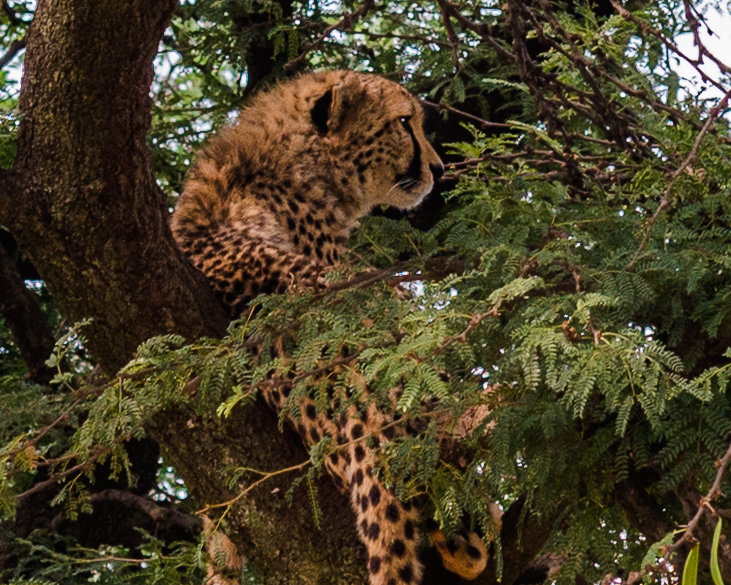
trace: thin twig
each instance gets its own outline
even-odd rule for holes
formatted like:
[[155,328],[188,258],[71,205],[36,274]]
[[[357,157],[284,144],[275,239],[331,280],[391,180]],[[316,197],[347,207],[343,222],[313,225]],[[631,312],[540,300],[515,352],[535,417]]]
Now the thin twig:
[[447,36],[451,49],[453,65],[455,70],[459,70],[460,65],[459,50],[459,40],[451,21],[450,16],[450,11],[446,9],[444,0],[438,0],[441,9],[442,22],[447,33]]
[[706,495],[700,498],[698,508],[695,514],[688,524],[682,536],[674,543],[668,547],[668,551],[674,551],[678,549],[686,543],[691,543],[697,540],[693,534],[705,512],[714,512],[710,504],[717,498],[722,495],[721,488],[722,481],[731,461],[731,442],[723,457],[716,462],[717,472],[713,483]]
[[447,0],[438,0],[438,4],[444,17],[453,17],[464,30],[469,30],[477,35],[486,43],[492,47],[500,58],[512,61],[516,61],[516,56],[504,48],[492,33],[490,25],[486,23],[476,22],[469,19],[463,15],[455,4]]
[[673,189],[678,179],[696,157],[702,140],[715,120],[719,117],[721,113],[726,107],[731,97],[731,89],[729,89],[719,103],[711,110],[706,121],[698,134],[690,151],[686,157],[673,173],[660,201],[658,207],[648,221],[645,233],[638,249],[628,266],[629,271],[636,265],[640,255],[645,249],[654,225],[663,210],[669,207]]
[[357,34],[358,34],[371,39],[396,39],[411,42],[418,42],[427,45],[434,45],[442,47],[452,47],[451,43],[441,38],[429,37],[413,34],[380,33],[367,30],[359,30]]
[[252,483],[234,497],[226,501],[214,504],[207,504],[195,513],[199,515],[205,514],[214,509],[222,508],[230,509],[231,506],[243,498],[258,486],[274,477],[292,472],[302,469],[312,462],[309,457],[308,459],[298,464],[270,472],[266,472],[250,469],[248,471],[262,474],[261,478]]
[[449,104],[433,102],[422,98],[421,103],[431,108],[439,110],[446,110],[477,123],[482,126],[488,128],[494,128],[509,129],[513,128],[510,124],[504,123],[492,122],[462,110],[455,108]]
[[364,0],[363,4],[358,9],[343,16],[340,21],[325,28],[323,32],[312,42],[304,43],[302,52],[295,58],[291,60],[284,65],[284,70],[287,71],[294,69],[298,66],[303,63],[308,53],[314,49],[319,48],[333,31],[338,30],[347,30],[360,18],[373,8],[374,4],[374,0]]
[[22,442],[22,444],[16,448],[3,455],[2,456],[7,460],[11,459],[16,455],[22,451],[24,451],[30,446],[35,446],[40,439],[44,437],[47,433],[61,423],[66,422],[70,413],[81,401],[77,399],[54,420],[51,423],[37,431],[37,434]]
[[[664,45],[691,65],[704,81],[710,83],[719,89],[725,92],[725,88],[717,81],[712,78],[699,67],[701,61],[688,56],[672,41],[648,24],[637,17],[620,4],[618,0],[610,0],[611,4],[623,18],[630,20],[638,26],[644,32],[659,39]],[[702,54],[712,59],[720,69],[727,72],[731,72],[730,68],[711,54],[705,48]]]
[[37,492],[41,491],[50,486],[57,484],[59,480],[64,478],[72,474],[76,473],[80,474],[90,468],[98,458],[110,450],[106,447],[97,447],[90,457],[80,463],[61,472],[55,474],[47,480],[37,483],[27,490],[14,496],[19,501],[20,501]]
[[[226,507],[223,516],[230,510],[231,506],[243,498],[258,486],[274,477],[303,469],[312,463],[312,458],[291,466],[273,471],[265,471],[249,468],[242,469],[262,476],[232,498],[226,501],[214,504],[207,504],[195,513],[199,515],[206,514],[211,510]],[[334,446],[328,453],[336,453],[344,450],[355,444],[365,442],[377,437],[388,429],[399,425],[403,425],[412,418],[408,415],[388,422],[359,437],[351,439],[343,443]],[[417,418],[425,418],[434,417],[452,411],[451,407],[443,407],[419,414]]]

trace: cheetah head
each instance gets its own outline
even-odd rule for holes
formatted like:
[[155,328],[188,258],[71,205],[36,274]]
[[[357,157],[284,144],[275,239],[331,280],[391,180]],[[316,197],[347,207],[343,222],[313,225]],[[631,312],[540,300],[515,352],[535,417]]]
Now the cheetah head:
[[[362,208],[365,213],[375,205],[385,204],[405,209],[417,206],[432,189],[435,181],[442,176],[444,168],[439,157],[427,139],[423,130],[422,105],[403,87],[382,77],[348,71],[337,71],[321,74],[326,88],[311,97],[310,118],[321,140],[331,146],[341,168],[352,164],[353,174],[357,178]],[[343,154],[343,145],[347,145]]]

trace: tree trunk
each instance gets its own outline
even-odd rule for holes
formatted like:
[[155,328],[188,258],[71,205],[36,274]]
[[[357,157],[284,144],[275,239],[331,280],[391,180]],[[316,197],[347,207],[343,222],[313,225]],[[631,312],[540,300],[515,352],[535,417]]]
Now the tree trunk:
[[200,276],[177,251],[167,226],[166,201],[155,182],[145,136],[150,122],[152,59],[174,3],[167,0],[156,2],[40,2],[28,36],[20,108],[19,149],[15,170],[22,179],[16,192],[5,193],[0,208],[3,223],[13,232],[25,252],[29,255],[68,319],[94,318],[94,328],[89,332],[90,350],[107,369],[114,370],[126,362],[140,341],[153,335],[174,331],[192,337],[222,333],[226,317]]
[[[40,273],[64,315],[71,320],[94,319],[86,331],[91,353],[109,373],[128,361],[139,343],[152,336],[174,331],[192,339],[204,335],[221,335],[227,324],[226,315],[203,278],[176,248],[168,227],[166,200],[155,182],[146,137],[150,122],[152,60],[176,1],[172,0],[40,0],[28,37],[20,105],[19,151],[14,170],[0,174],[0,222],[13,233]],[[295,575],[299,584],[365,582],[364,565],[347,501],[327,480],[322,481],[323,531],[314,527],[306,489],[297,490],[291,507],[283,500],[292,476],[281,475],[242,498],[227,517],[229,536],[262,574],[264,583],[291,583]],[[184,411],[159,413],[149,429],[201,507],[227,500],[233,495],[223,487],[221,468],[233,466],[273,471],[300,463],[308,457],[296,437],[278,432],[275,415],[261,402],[237,410],[228,421]],[[258,478],[247,476],[237,489]]]

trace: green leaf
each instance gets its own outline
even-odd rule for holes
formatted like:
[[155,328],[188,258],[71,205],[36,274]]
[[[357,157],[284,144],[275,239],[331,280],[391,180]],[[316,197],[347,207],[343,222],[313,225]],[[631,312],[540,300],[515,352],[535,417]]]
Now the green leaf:
[[719,565],[718,557],[718,553],[720,542],[720,538],[722,531],[722,518],[719,517],[714,533],[711,549],[710,567],[711,575],[714,585],[724,585]]
[[641,567],[644,567],[648,565],[654,565],[658,558],[662,556],[662,550],[673,542],[674,533],[672,531],[667,533],[663,539],[651,545],[641,562]]
[[522,296],[534,289],[544,286],[543,278],[537,277],[526,278],[520,277],[514,279],[506,285],[494,290],[488,297],[487,302],[493,304],[500,303],[514,299]]
[[697,581],[699,554],[699,549],[700,543],[696,543],[688,555],[684,568],[682,578],[682,585],[696,585]]

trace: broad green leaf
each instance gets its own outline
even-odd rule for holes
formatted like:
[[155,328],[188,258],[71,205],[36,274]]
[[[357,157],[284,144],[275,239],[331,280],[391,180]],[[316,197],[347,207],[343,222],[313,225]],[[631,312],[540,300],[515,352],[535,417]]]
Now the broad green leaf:
[[718,553],[720,542],[720,538],[722,531],[722,518],[719,517],[714,533],[711,549],[710,570],[712,579],[715,585],[724,585],[719,565],[718,557]]
[[697,581],[699,554],[699,549],[700,543],[696,543],[691,550],[686,560],[682,577],[682,585],[696,585]]

